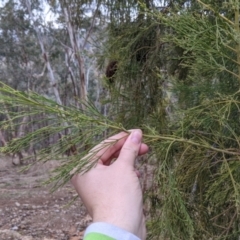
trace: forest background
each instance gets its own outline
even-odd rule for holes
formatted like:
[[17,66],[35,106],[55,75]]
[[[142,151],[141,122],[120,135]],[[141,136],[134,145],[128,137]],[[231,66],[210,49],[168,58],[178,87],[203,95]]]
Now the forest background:
[[133,128],[143,128],[145,142],[151,146],[151,151],[146,159],[141,160],[154,168],[154,178],[152,186],[145,191],[145,200],[148,207],[148,239],[240,239],[240,140],[239,136],[240,98],[239,86],[240,76],[240,4],[238,0],[195,0],[190,1],[178,0],[155,1],[149,0],[110,1],[106,0],[93,1],[55,0],[51,1],[9,0],[3,2],[0,9],[0,99],[1,103],[0,130],[1,154],[18,155],[18,164],[24,164],[42,160],[46,161],[58,157],[62,164],[49,181],[55,183],[55,189],[67,182],[73,174],[86,168],[87,159],[79,161],[95,144],[108,136],[120,131]]

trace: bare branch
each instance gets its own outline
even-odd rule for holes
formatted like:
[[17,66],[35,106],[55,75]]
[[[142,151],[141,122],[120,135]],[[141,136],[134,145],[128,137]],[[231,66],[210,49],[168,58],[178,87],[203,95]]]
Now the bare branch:
[[87,43],[89,37],[93,28],[97,14],[98,13],[101,1],[98,1],[98,4],[93,16],[90,27],[85,38],[83,45],[82,44],[83,49],[84,49]]

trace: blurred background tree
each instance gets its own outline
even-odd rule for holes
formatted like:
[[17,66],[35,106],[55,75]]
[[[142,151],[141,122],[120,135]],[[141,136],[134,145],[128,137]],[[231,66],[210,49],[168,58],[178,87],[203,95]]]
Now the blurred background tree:
[[[20,153],[29,148],[36,149],[37,158],[46,161],[57,156],[63,164],[49,182],[54,181],[57,188],[65,183],[75,172],[83,170],[87,159],[79,161],[96,143],[115,132],[132,128],[142,128],[144,132],[144,139],[152,148],[144,164],[154,170],[154,177],[150,188],[145,189],[149,239],[240,239],[239,193],[240,189],[239,113],[240,47],[240,30],[239,26],[240,4],[238,0],[220,1],[216,0],[122,1],[51,1],[47,2],[29,1],[16,2],[12,0],[5,3],[1,8],[1,22],[0,41],[7,46],[1,49],[1,62],[0,71],[2,83],[0,98],[3,107],[1,113],[1,152],[6,153]],[[54,15],[48,24],[43,18],[46,7]],[[70,156],[64,157],[65,152]]]

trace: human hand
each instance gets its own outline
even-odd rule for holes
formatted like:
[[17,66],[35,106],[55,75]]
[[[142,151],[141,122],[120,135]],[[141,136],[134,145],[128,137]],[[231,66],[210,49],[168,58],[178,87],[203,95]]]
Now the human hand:
[[[148,150],[148,145],[141,143],[142,137],[142,131],[137,129],[138,130],[132,130],[130,135],[124,132],[118,134],[107,139],[94,148],[91,152],[97,151],[97,153],[93,156],[99,159],[96,166],[84,174],[76,174],[72,179],[72,183],[93,219],[93,222],[103,222],[112,224],[136,235],[141,239],[145,239],[146,235],[145,218],[143,214],[143,199],[141,187],[138,177],[138,173],[134,167],[135,160],[138,155],[145,154]],[[111,162],[114,158],[118,159],[111,164]]]

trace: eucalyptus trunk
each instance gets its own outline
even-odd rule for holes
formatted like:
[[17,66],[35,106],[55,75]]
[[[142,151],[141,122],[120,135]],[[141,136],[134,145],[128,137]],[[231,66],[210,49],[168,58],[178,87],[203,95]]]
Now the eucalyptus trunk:
[[50,62],[48,53],[45,49],[44,43],[43,40],[43,36],[41,32],[41,30],[37,25],[34,19],[31,7],[29,0],[24,0],[31,20],[33,21],[33,25],[35,32],[37,36],[38,42],[40,46],[42,54],[42,57],[46,65],[49,75],[49,80],[55,96],[56,100],[56,102],[60,105],[62,105],[62,103],[58,89],[57,82],[54,76],[54,73]]

